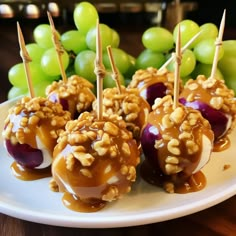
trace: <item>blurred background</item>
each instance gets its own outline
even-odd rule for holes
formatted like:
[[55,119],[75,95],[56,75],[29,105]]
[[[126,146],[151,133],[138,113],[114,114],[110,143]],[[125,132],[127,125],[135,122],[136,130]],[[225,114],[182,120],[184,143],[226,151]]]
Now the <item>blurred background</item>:
[[[135,57],[143,50],[143,46],[141,42],[141,36],[145,29],[151,26],[163,26],[172,31],[175,25],[182,20],[186,18],[191,19],[200,24],[211,22],[219,26],[224,9],[226,9],[226,26],[224,36],[225,39],[236,39],[236,22],[235,17],[236,1],[228,0],[221,1],[205,0],[187,0],[183,1],[177,0],[111,0],[87,0],[95,5],[99,13],[100,22],[105,23],[117,30],[121,37],[120,47]],[[56,27],[61,32],[75,27],[73,19],[73,11],[76,5],[82,1],[74,0],[56,0],[52,1],[38,0],[0,0],[0,55],[2,59],[0,65],[1,82],[0,91],[0,102],[6,100],[7,93],[11,86],[8,80],[8,71],[11,66],[21,61],[19,53],[19,48],[16,30],[16,21],[20,22],[25,38],[26,43],[33,41],[32,32],[35,26],[41,23],[48,23],[47,10],[53,16]]]
[[[178,0],[118,0],[90,0],[97,8],[103,18],[113,24],[129,23],[144,24],[161,24],[170,29],[179,21],[185,18],[193,19],[199,23],[211,22],[219,24],[221,18],[223,9],[227,8],[227,27],[236,27],[236,21],[234,18],[234,11],[236,8],[236,1],[224,0],[225,1],[202,0],[186,0],[182,1]],[[46,15],[46,11],[49,10],[54,17],[58,17],[65,21],[70,21],[75,4],[82,1],[72,0],[65,1],[63,0],[48,1],[42,0],[0,0],[0,18],[3,19],[22,18],[33,19],[43,19]]]

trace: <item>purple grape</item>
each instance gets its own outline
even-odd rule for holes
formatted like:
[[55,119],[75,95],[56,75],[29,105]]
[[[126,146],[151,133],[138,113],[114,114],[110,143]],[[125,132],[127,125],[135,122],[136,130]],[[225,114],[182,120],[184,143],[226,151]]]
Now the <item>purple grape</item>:
[[227,130],[228,120],[227,116],[222,112],[213,108],[209,105],[203,102],[195,100],[196,101],[191,102],[187,102],[185,98],[180,98],[179,101],[184,105],[188,107],[192,107],[194,109],[199,110],[204,118],[208,120],[214,133],[215,138],[213,139],[217,140],[224,135]]
[[147,101],[151,106],[153,105],[156,98],[161,98],[165,96],[166,94],[167,87],[163,84],[165,83],[160,82],[158,83],[157,83],[150,85],[144,90],[145,92],[144,91],[145,95],[145,98]]
[[18,143],[13,145],[10,140],[5,140],[5,145],[8,152],[13,158],[17,163],[27,168],[33,169],[41,165],[43,161],[43,155],[41,150],[33,148],[30,145],[26,144],[22,144]]
[[161,139],[161,134],[160,134],[158,129],[154,125],[148,124],[145,127],[142,132],[140,142],[141,140],[142,150],[146,159],[153,165],[155,165],[152,167],[159,169],[158,159],[157,156],[158,156],[157,149],[153,146],[155,146],[155,141]]
[[51,93],[48,97],[49,100],[55,103],[60,103],[62,105],[63,109],[63,110],[67,110],[68,112],[69,108],[69,105],[67,99],[59,98],[57,94],[55,93]]

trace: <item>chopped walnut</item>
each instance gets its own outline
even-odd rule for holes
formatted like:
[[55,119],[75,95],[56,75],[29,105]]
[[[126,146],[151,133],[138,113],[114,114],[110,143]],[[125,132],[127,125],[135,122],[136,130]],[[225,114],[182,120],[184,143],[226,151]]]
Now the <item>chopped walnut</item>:
[[84,111],[90,110],[92,102],[95,100],[95,96],[91,89],[93,89],[94,85],[87,80],[81,77],[76,75],[75,75],[70,76],[65,83],[63,80],[55,81],[46,88],[46,95],[50,100],[50,95],[53,94],[57,94],[58,98],[68,99],[69,100],[74,101],[76,105],[76,109],[79,114]]
[[[16,103],[8,112],[8,115],[4,122],[5,128],[2,133],[3,138],[7,139],[14,140],[14,143],[28,144],[37,149],[36,142],[31,138],[37,136],[42,137],[42,143],[48,143],[48,141],[43,139],[49,139],[56,141],[59,136],[59,134],[66,124],[71,118],[70,113],[63,110],[61,105],[51,102],[47,99],[42,97],[36,97],[32,98],[24,97]],[[46,135],[45,132],[49,132]],[[50,150],[51,153],[54,150]],[[43,132],[43,135],[40,133]]]
[[[118,87],[104,89],[103,94],[103,110],[105,114],[110,115],[117,114],[123,118],[132,133],[134,137],[138,139],[140,136],[140,131],[143,126],[149,111],[150,111],[150,107],[148,103],[139,95],[138,89],[132,88],[126,88],[123,86],[121,86],[122,91],[120,94],[117,88]],[[93,101],[93,110],[97,110],[97,101]],[[112,128],[111,131],[112,133]]]

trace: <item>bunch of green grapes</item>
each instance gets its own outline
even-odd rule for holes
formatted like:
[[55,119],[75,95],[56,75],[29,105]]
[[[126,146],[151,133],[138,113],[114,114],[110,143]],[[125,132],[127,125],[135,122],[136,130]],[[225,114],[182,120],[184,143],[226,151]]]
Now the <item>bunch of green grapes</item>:
[[[63,66],[66,72],[67,76],[74,74],[84,77],[94,84],[96,83],[96,76],[94,72],[96,49],[96,25],[99,17],[96,8],[90,3],[85,1],[77,4],[74,10],[73,15],[75,25],[75,29],[69,30],[62,33],[57,31],[58,37],[61,43],[63,52],[62,57]],[[27,50],[32,60],[29,64],[34,89],[37,96],[45,96],[45,89],[52,81],[61,79],[60,69],[55,48],[53,44],[51,28],[49,24],[39,24],[34,28],[33,33],[34,42],[30,43],[26,45]],[[117,31],[105,24],[100,23],[100,29],[103,54],[103,62],[107,72],[107,74],[104,79],[104,87],[111,87],[115,86],[115,81],[112,80],[111,72],[111,67],[107,51],[107,46],[111,46],[115,63],[119,71],[119,76],[121,84],[125,84],[125,79],[132,73],[131,71],[134,67],[135,58],[120,48],[119,49],[120,37]],[[23,63],[13,65],[9,70],[8,77],[12,87],[8,93],[8,99],[28,93],[27,82]]]
[[[185,81],[190,78],[196,79],[197,75],[202,74],[208,77],[210,76],[215,53],[215,45],[218,34],[218,27],[213,23],[205,23],[199,26],[195,21],[188,19],[184,19],[174,27],[173,33],[164,27],[151,27],[144,31],[142,37],[142,42],[145,48],[139,55],[136,60],[135,69],[144,69],[150,66],[160,68],[167,60],[175,50],[175,46],[178,26],[180,25],[181,41],[182,48],[195,34],[201,32],[197,39],[182,53],[182,60],[180,68],[180,76]],[[234,66],[236,62],[236,40],[225,40],[219,51],[218,62],[216,73],[216,77],[220,79],[225,79],[228,86],[236,91],[236,67]],[[167,66],[167,70],[174,71],[175,69],[175,65],[174,60]]]

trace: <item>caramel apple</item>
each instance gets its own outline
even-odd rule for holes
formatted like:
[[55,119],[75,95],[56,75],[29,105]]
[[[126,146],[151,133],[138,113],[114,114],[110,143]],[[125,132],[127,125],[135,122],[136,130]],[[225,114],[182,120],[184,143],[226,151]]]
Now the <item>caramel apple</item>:
[[147,125],[144,128],[141,135],[141,140],[142,148],[145,158],[141,168],[141,173],[144,179],[148,182],[163,187],[166,191],[171,193],[176,192],[186,192],[197,191],[201,189],[205,186],[205,179],[201,172],[201,170],[209,161],[213,146],[214,134],[208,121],[204,118],[198,110],[180,104],[175,109],[170,94],[162,98],[157,98],[153,107],[153,111],[149,113]]
[[108,203],[118,199],[131,190],[131,185],[136,179],[136,167],[140,161],[140,154],[136,142],[133,138],[131,132],[126,129],[126,125],[122,118],[116,115],[104,116],[103,120],[99,120],[94,113],[83,112],[76,120],[69,121],[66,125],[65,131],[61,133],[53,153],[54,159],[52,166],[52,173],[53,179],[50,186],[53,191],[58,191],[64,193],[63,200],[64,204],[71,209],[76,211],[85,212],[98,211]]

